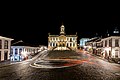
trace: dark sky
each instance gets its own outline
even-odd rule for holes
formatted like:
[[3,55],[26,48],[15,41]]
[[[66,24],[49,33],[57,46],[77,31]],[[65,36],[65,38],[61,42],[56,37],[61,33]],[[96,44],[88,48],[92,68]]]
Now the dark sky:
[[115,27],[118,27],[119,31],[120,29],[120,15],[114,14],[110,15],[102,13],[96,12],[96,13],[92,11],[91,12],[87,11],[78,11],[72,12],[68,11],[65,15],[58,14],[53,12],[55,14],[49,13],[50,11],[38,9],[39,8],[34,9],[28,8],[30,7],[20,8],[12,8],[6,7],[8,8],[3,9],[0,16],[0,26],[2,30],[0,31],[0,35],[2,36],[9,37],[14,39],[14,41],[23,40],[23,41],[37,45],[39,44],[42,45],[47,45],[48,35],[49,31],[52,34],[59,34],[61,24],[63,23],[65,26],[66,35],[67,34],[75,34],[77,31],[78,35],[78,40],[83,37],[94,37],[96,32],[97,33],[100,35],[104,35],[108,29],[109,32],[112,32]]

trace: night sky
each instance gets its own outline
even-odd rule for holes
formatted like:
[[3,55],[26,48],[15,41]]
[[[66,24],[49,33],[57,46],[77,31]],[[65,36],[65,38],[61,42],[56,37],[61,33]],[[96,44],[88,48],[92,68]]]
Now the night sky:
[[94,37],[97,32],[99,36],[104,35],[106,34],[107,30],[111,33],[114,29],[116,26],[120,31],[120,15],[110,15],[102,13],[101,15],[98,11],[98,13],[94,13],[94,12],[89,13],[81,11],[80,13],[80,11],[73,13],[69,13],[70,11],[68,12],[69,14],[64,15],[58,14],[61,16],[57,16],[57,14],[49,14],[49,10],[48,12],[44,12],[43,10],[33,9],[26,8],[24,9],[18,8],[20,9],[14,8],[15,9],[6,8],[1,12],[2,14],[0,20],[1,20],[0,25],[0,26],[2,30],[0,31],[0,35],[5,37],[9,37],[14,39],[14,41],[22,40],[28,43],[30,43],[36,45],[47,45],[48,38],[48,34],[49,32],[54,35],[55,33],[55,35],[59,34],[61,24],[63,23],[65,26],[65,30],[67,35],[72,34],[76,34],[77,31],[78,35],[78,40],[83,37]]

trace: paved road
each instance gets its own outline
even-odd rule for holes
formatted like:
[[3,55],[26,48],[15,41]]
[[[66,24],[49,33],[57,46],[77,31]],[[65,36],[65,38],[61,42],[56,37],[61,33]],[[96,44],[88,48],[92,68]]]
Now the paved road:
[[[24,61],[19,63],[6,65],[4,66],[0,66],[0,80],[120,80],[120,65],[107,62],[103,60],[102,60],[90,55],[83,52],[82,53],[78,53],[82,55],[81,57],[86,57],[87,55],[87,58],[83,60],[74,60],[74,61],[77,65],[75,66],[63,68],[55,69],[35,68],[30,66],[31,62],[32,63],[38,59],[38,58],[41,54],[41,53],[37,54],[39,55],[37,56],[33,59],[28,61]],[[42,54],[46,54],[46,52],[45,50]]]

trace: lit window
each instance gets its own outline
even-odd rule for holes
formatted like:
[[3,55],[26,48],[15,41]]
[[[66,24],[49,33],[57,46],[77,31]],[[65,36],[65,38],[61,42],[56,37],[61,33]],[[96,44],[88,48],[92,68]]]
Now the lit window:
[[112,39],[110,39],[109,42],[109,47],[112,47]]
[[118,58],[118,55],[119,51],[117,50],[115,50],[115,57]]
[[20,55],[22,51],[22,50],[20,47],[19,52]]
[[16,47],[15,52],[15,54],[18,54],[18,49]]
[[69,41],[69,38],[67,38],[67,41]]
[[8,58],[8,51],[4,51],[4,60],[7,60]]
[[70,38],[70,42],[72,42],[72,38]]
[[107,47],[107,40],[105,40],[105,47]]
[[9,41],[5,40],[4,45],[4,49],[8,49],[8,42]]
[[70,48],[72,46],[71,42],[70,44]]
[[119,40],[117,39],[115,39],[115,47],[119,47]]
[[67,46],[68,48],[68,44],[67,42]]

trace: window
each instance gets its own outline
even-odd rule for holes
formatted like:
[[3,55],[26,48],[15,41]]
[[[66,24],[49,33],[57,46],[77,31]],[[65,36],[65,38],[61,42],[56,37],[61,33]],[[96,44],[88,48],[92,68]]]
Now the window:
[[70,48],[72,46],[71,42],[70,44]]
[[109,55],[111,58],[111,51],[109,49]]
[[109,42],[109,47],[112,47],[112,39],[110,39]]
[[103,40],[101,43],[101,47],[103,47]]
[[63,47],[65,47],[65,44],[63,42]]
[[22,50],[20,47],[19,52],[20,55],[22,51]]
[[8,51],[4,51],[4,60],[7,60],[8,58]]
[[2,49],[2,40],[0,40],[0,49]]
[[107,47],[107,40],[105,40],[105,47]]
[[18,53],[18,49],[16,47],[15,51],[15,55],[19,54]]
[[50,46],[52,46],[52,43],[50,43]]
[[64,28],[61,28],[61,31],[64,32]]
[[55,46],[55,43],[53,43],[53,46]]
[[61,44],[58,46],[61,47]]
[[72,42],[72,38],[70,38],[70,42]]
[[9,41],[5,40],[4,45],[4,49],[8,49],[8,42]]
[[67,38],[67,41],[69,41],[69,38]]
[[119,47],[119,40],[117,39],[115,39],[115,47]]
[[68,44],[67,42],[67,46],[68,48]]
[[117,50],[115,50],[115,58],[118,58],[118,55],[119,51]]

